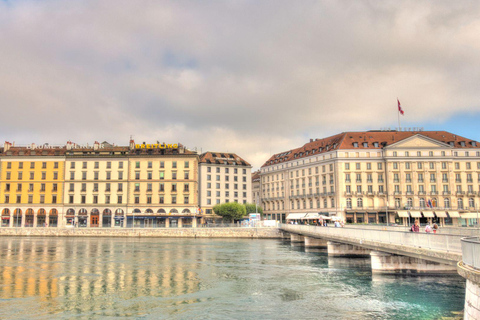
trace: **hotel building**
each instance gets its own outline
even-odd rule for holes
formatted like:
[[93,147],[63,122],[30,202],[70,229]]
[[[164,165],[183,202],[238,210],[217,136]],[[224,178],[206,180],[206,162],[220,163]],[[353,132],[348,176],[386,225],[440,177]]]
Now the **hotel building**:
[[246,161],[234,153],[216,152],[207,152],[200,155],[199,170],[200,196],[200,206],[204,212],[208,215],[212,214],[213,205],[229,202],[236,202],[244,204],[252,202],[251,187],[251,170],[252,166]]
[[479,206],[480,176],[480,144],[476,141],[443,131],[368,131],[366,132],[346,132],[322,139],[313,139],[301,147],[276,154],[266,161],[260,170],[262,203],[267,218],[285,221],[288,215],[292,218],[303,218],[321,215],[338,217],[348,223],[393,223],[406,224],[418,219],[424,223],[430,220],[434,220],[446,225],[455,224],[475,224]]

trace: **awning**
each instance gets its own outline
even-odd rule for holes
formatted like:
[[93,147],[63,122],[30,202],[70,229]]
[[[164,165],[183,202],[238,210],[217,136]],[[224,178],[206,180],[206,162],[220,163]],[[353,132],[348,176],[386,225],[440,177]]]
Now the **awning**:
[[333,218],[331,217],[321,215],[320,214],[319,219],[326,220],[330,220]]
[[460,216],[458,211],[447,211],[449,216],[451,217],[449,218],[459,218]]
[[5,220],[9,220],[10,218],[11,217],[2,216],[2,219]]
[[286,218],[286,220],[298,219],[302,219],[306,214],[307,213],[290,213]]
[[409,216],[408,211],[404,210],[398,210],[397,212],[399,217],[404,218],[408,218]]
[[410,211],[411,218],[412,217],[417,218],[421,218],[422,216],[420,211]]
[[464,213],[461,213],[460,216],[461,218],[466,219],[477,219],[480,215],[476,212],[468,212]]
[[448,217],[446,213],[446,211],[435,211],[435,215],[440,218],[446,218]]
[[422,212],[424,217],[427,218],[434,218],[435,216],[433,212],[434,211],[424,211]]
[[302,218],[305,219],[317,219],[319,218],[319,214],[317,213],[307,213],[305,217]]

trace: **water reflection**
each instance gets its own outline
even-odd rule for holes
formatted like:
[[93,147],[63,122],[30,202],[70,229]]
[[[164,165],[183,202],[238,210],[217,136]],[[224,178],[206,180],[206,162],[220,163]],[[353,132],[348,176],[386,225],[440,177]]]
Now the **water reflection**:
[[332,319],[430,319],[451,314],[449,310],[461,310],[463,306],[464,282],[460,277],[440,278],[400,278],[372,275],[368,258],[356,258],[328,257],[325,249],[292,246],[288,243],[274,240],[176,239],[45,238],[2,238],[0,248],[0,318],[17,319],[72,319],[102,319],[108,317],[121,317],[127,319],[259,319],[325,318]]

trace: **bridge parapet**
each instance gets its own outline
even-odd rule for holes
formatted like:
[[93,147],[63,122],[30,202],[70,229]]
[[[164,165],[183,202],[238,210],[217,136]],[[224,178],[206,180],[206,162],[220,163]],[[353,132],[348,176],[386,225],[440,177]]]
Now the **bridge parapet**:
[[480,237],[468,237],[461,239],[462,249],[462,261],[459,262],[457,269],[459,274],[466,279],[466,288],[464,312],[464,319],[480,319]]

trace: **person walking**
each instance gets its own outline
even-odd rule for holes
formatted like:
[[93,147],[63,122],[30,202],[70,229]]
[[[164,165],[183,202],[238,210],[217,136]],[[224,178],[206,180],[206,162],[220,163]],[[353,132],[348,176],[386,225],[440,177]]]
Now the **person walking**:
[[418,232],[420,231],[419,222],[420,221],[416,220],[415,221],[414,225],[412,225],[411,230],[411,232]]
[[439,228],[439,227],[436,222],[435,224],[434,222],[433,227],[433,233],[435,234]]

